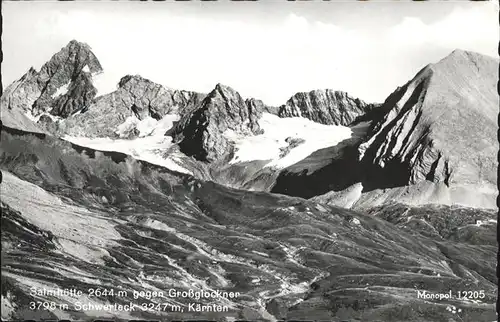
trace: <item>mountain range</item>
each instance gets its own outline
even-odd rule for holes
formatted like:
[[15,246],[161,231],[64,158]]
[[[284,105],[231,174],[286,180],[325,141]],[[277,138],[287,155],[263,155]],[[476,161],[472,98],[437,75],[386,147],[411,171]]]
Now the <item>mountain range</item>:
[[[92,299],[96,303],[136,302],[131,290],[196,289],[221,289],[243,293],[240,298],[220,300],[231,312],[169,312],[168,318],[246,319],[250,320],[307,319],[366,321],[494,321],[498,279],[495,274],[497,173],[498,59],[457,49],[439,61],[426,66],[382,102],[366,102],[341,91],[321,89],[297,93],[281,106],[270,106],[256,98],[245,98],[228,85],[218,84],[209,93],[172,89],[137,75],[122,76],[115,91],[101,96],[95,81],[105,70],[87,44],[72,40],[37,71],[33,68],[6,88],[1,98],[2,129],[0,151],[2,175],[2,318],[85,318],[89,317],[154,318],[167,316],[166,311],[112,312],[70,309],[31,311],[26,307],[34,300],[47,300],[51,297],[30,295],[30,288],[111,287],[128,290],[127,296]],[[418,290],[433,293],[483,290],[482,298],[455,297],[443,300],[417,298]],[[51,298],[74,307],[74,299],[62,296]],[[168,302],[189,309],[188,298]],[[209,298],[196,301],[208,305]]]

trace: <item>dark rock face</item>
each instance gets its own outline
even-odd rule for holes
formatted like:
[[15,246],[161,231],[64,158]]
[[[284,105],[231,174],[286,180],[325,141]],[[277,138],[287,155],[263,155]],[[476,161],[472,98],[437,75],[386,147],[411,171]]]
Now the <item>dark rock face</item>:
[[[55,116],[67,117],[76,110],[83,108],[89,104],[98,92],[92,83],[91,76],[102,71],[102,67],[88,45],[73,40],[52,57],[38,72],[32,68],[19,80],[9,86],[2,97],[2,109],[9,109],[18,108],[24,111],[28,111],[36,116],[43,112],[49,112]],[[66,86],[68,91],[63,92]],[[62,93],[57,92],[62,89]]]
[[217,84],[214,90],[205,98],[200,106],[182,117],[173,133],[175,141],[179,144],[181,151],[188,155],[193,156],[198,160],[211,162],[222,159],[231,152],[232,147],[229,141],[223,134],[226,130],[230,130],[240,134],[253,135],[262,133],[257,121],[261,117],[263,105],[255,101],[249,101],[245,102],[239,94],[228,86]]
[[54,102],[52,110],[49,112],[53,115],[59,116],[66,118],[79,109],[81,109],[89,106],[94,98],[97,94],[97,89],[93,86],[91,76],[89,73],[82,72],[75,80],[70,83],[67,93],[56,98]]
[[354,121],[357,117],[364,114],[370,110],[373,106],[364,102],[359,99],[350,97],[346,92],[327,90],[315,90],[308,92],[301,92],[296,94],[289,99],[287,103],[279,108],[279,117],[304,117],[316,122],[329,125],[348,125]]
[[[87,106],[96,95],[97,91],[92,82],[91,75],[102,72],[102,68],[99,62],[87,44],[71,41],[69,44],[56,54],[42,67],[38,76],[38,83],[41,89],[41,95],[34,103],[33,108],[37,111],[49,111],[54,115],[66,117],[74,111]],[[53,97],[57,90],[63,86],[68,86],[68,91],[58,98]]]
[[414,184],[425,180],[444,183],[449,186],[455,183],[480,184],[485,183],[496,184],[496,164],[494,156],[498,148],[496,137],[497,126],[498,100],[496,89],[498,62],[491,58],[474,53],[457,50],[436,64],[427,66],[411,81],[392,95],[382,107],[386,112],[385,116],[373,126],[371,138],[360,146],[360,157],[362,161],[385,167],[387,163],[394,162],[407,165],[409,169],[408,184]]

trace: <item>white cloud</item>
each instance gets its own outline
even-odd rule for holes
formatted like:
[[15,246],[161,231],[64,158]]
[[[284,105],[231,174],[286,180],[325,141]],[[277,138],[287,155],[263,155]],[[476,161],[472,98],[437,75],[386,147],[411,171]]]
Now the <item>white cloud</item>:
[[393,47],[411,47],[412,50],[427,45],[439,45],[451,50],[458,48],[475,51],[490,55],[495,55],[497,46],[499,31],[496,19],[498,18],[498,10],[493,2],[487,2],[483,3],[479,3],[472,8],[468,8],[456,7],[450,14],[439,21],[431,24],[424,24],[420,19],[413,17],[405,17],[402,22],[391,29],[388,35],[388,42]]

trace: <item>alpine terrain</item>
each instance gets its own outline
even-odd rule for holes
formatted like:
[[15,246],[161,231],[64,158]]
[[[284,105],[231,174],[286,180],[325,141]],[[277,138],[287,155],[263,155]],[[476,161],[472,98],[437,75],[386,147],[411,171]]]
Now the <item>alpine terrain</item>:
[[3,91],[1,99],[1,141],[0,146],[2,233],[1,303],[2,320],[52,319],[89,320],[96,318],[119,319],[253,321],[304,320],[345,321],[496,321],[497,277],[497,122],[499,101],[497,90],[498,59],[457,49],[439,61],[426,66],[382,102],[367,102],[336,89],[319,89],[297,93],[280,106],[271,106],[256,98],[245,98],[227,84],[217,84],[207,93],[170,88],[138,75],[124,75],[112,93],[100,93],[99,78],[106,72],[89,45],[72,40],[37,71],[33,67]]

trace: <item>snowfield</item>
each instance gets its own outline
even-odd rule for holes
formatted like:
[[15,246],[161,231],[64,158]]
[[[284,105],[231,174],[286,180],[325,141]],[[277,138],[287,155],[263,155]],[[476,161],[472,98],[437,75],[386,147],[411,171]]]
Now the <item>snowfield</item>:
[[[235,164],[243,162],[261,160],[270,160],[265,166],[277,169],[282,169],[301,161],[317,150],[337,145],[340,142],[351,137],[352,132],[350,128],[343,126],[324,125],[301,117],[287,118],[282,118],[265,112],[259,122],[264,134],[253,136],[247,136],[228,130],[224,134],[228,139],[234,142],[237,151],[229,164]],[[169,150],[172,145],[172,138],[163,134],[172,127],[174,122],[178,120],[180,116],[171,114],[165,116],[158,121],[150,117],[140,120],[135,116],[128,117],[125,122],[119,125],[116,132],[122,139],[100,138],[87,138],[66,136],[62,138],[79,145],[103,151],[113,151],[127,154],[137,159],[163,166],[175,171],[190,174],[193,173],[181,166],[180,155],[174,153],[170,155]],[[132,139],[125,138],[134,127],[139,131],[138,138]]]
[[[350,128],[344,126],[324,125],[302,117],[282,118],[265,112],[258,123],[265,132],[260,135],[246,137],[235,133],[229,130],[224,133],[227,138],[235,142],[236,152],[229,164],[259,160],[272,160],[266,166],[280,169],[285,168],[302,160],[317,150],[337,145],[340,142],[351,137],[352,133]],[[295,147],[291,147],[288,153],[280,158],[283,149],[290,145],[285,140],[290,138],[304,141]]]
[[178,164],[181,163],[177,155],[173,154],[166,155],[168,148],[172,146],[171,137],[167,136],[151,136],[129,140],[127,139],[119,139],[115,140],[108,138],[89,138],[64,136],[63,139],[72,143],[82,146],[102,151],[109,151],[125,153],[139,160],[162,166],[174,171],[188,174],[192,174],[192,173]]
[[64,136],[63,139],[72,143],[83,146],[102,151],[111,151],[124,153],[130,155],[136,159],[141,160],[165,167],[171,170],[192,175],[192,172],[180,166],[181,161],[177,154],[169,154],[168,151],[172,144],[172,138],[169,136],[163,136],[165,132],[172,127],[174,121],[178,119],[178,115],[167,115],[159,121],[149,117],[141,121],[134,116],[129,117],[125,122],[118,127],[117,135],[123,134],[132,126],[136,127],[140,132],[139,137],[135,139],[88,138],[80,137]]

